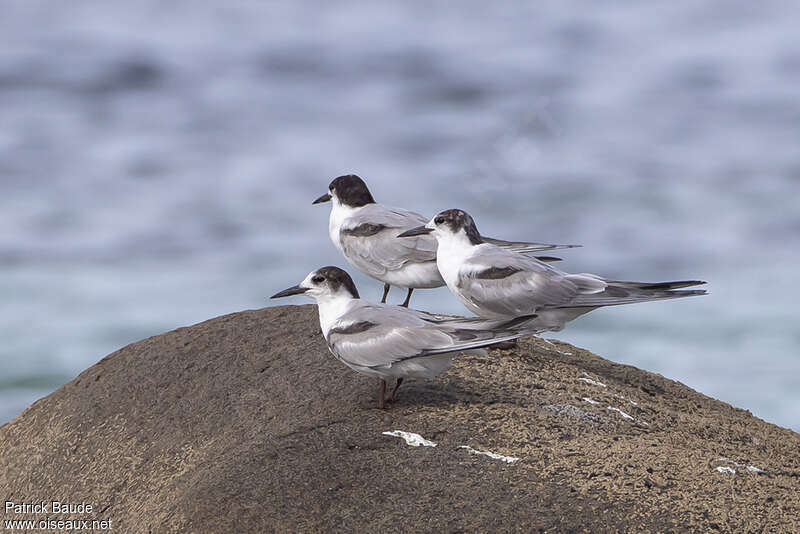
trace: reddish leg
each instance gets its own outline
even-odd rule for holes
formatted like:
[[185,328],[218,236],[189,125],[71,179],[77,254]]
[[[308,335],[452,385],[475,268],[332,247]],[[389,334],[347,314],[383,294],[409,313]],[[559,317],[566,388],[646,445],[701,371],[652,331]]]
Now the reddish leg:
[[393,389],[390,397],[388,401],[388,402],[392,403],[395,401],[396,393],[403,381],[402,377],[398,378],[397,378],[395,387]]
[[386,389],[387,385],[385,380],[381,379],[381,387],[379,399],[378,404],[378,408],[382,410],[383,409],[385,408],[385,399]]
[[409,288],[408,291],[407,296],[405,300],[401,306],[408,308],[412,292],[413,292],[413,288]]
[[387,296],[390,289],[390,285],[387,283],[384,284],[384,289],[383,296],[381,302],[382,303],[386,303]]

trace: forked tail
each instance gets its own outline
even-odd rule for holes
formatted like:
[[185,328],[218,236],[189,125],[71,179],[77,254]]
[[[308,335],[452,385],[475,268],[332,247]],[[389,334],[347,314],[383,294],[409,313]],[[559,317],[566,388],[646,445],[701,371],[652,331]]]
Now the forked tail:
[[707,290],[685,290],[677,288],[691,287],[705,284],[706,281],[692,280],[661,282],[652,283],[605,280],[606,285],[605,290],[577,295],[570,303],[568,307],[594,307],[618,305],[666,299],[671,299],[703,295],[707,294]]

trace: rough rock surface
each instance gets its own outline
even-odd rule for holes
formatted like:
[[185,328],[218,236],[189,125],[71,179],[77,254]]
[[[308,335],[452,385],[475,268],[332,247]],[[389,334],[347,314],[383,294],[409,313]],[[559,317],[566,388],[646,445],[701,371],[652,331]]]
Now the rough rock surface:
[[[511,351],[491,350],[486,357],[464,356],[446,374],[431,382],[411,381],[401,388],[398,402],[385,412],[375,409],[378,381],[354,373],[330,356],[321,337],[314,306],[290,306],[237,313],[143,340],[113,353],[0,429],[0,497],[16,503],[51,501],[92,504],[92,513],[65,515],[3,512],[3,519],[110,519],[116,532],[473,532],[800,532],[800,436],[660,376],[606,360],[570,345],[530,338]],[[411,447],[403,439],[382,434],[394,430],[418,433],[437,447]],[[463,445],[520,459],[512,463],[472,453]]]

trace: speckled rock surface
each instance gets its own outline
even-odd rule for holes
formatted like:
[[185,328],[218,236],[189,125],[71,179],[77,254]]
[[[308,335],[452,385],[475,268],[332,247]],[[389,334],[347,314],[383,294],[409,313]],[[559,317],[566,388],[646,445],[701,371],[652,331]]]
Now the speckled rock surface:
[[[460,358],[449,372],[433,381],[411,381],[400,390],[398,402],[385,412],[375,409],[378,381],[354,373],[330,356],[321,337],[314,306],[286,306],[229,315],[146,339],[113,353],[0,429],[0,496],[15,503],[62,502],[92,504],[92,513],[46,514],[3,512],[2,519],[111,520],[116,532],[491,532],[800,532],[800,436],[660,376],[609,361],[572,346],[533,338],[522,341],[516,349]],[[408,446],[404,439],[383,434],[395,430],[417,433],[437,446]],[[462,445],[520,460],[511,462],[472,453]]]

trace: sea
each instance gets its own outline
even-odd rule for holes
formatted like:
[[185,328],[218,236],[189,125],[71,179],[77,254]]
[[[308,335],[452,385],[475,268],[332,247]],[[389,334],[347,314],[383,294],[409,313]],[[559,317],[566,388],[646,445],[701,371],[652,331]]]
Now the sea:
[[[0,423],[7,422],[115,349],[147,337],[224,314],[303,300],[269,301],[267,297],[302,280],[310,270],[329,264],[348,268],[364,298],[379,300],[383,286],[350,267],[327,238],[328,205],[310,205],[337,175],[355,173],[366,179],[377,201],[427,215],[456,206],[471,213],[483,234],[510,239],[582,244],[582,248],[562,252],[561,269],[627,280],[707,279],[709,296],[597,310],[549,336],[583,347],[607,359],[659,373],[783,427],[800,429],[800,4],[793,1],[522,1],[287,2],[240,0],[198,1],[5,0],[0,10]],[[435,313],[469,314],[445,288],[415,291],[411,305]],[[394,288],[389,302],[401,303],[405,292]]]

